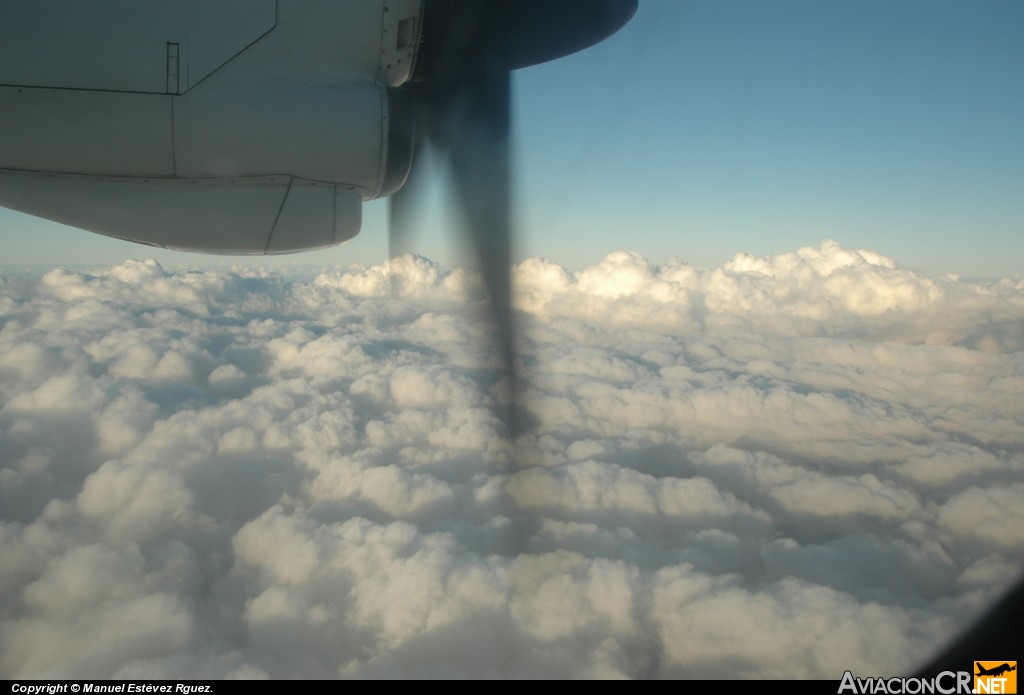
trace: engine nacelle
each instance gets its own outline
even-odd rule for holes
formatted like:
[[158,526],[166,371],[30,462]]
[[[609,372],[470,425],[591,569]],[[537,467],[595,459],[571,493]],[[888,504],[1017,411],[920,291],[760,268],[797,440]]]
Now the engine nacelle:
[[393,193],[403,184],[411,163],[413,124],[407,97],[398,87],[412,75],[420,21],[420,0],[279,0],[183,0],[155,5],[128,0],[78,1],[39,0],[0,7],[0,85],[0,119],[0,205],[116,237],[164,247],[226,253],[275,253],[330,246],[351,238],[359,231],[362,201]]

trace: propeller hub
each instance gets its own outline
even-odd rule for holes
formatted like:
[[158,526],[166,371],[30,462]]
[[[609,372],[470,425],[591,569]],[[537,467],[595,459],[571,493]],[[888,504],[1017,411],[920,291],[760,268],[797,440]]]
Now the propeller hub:
[[637,0],[515,0],[511,2],[483,2],[479,0],[425,0],[423,33],[414,81],[445,82],[454,80],[467,69],[480,69],[488,72],[513,70],[554,60],[584,49],[601,41],[617,31],[631,19],[637,8]]

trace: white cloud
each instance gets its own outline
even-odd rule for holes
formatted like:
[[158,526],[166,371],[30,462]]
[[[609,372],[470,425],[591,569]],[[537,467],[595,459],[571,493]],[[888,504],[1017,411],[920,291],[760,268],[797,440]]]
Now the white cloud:
[[263,271],[169,271],[150,260],[83,272],[52,270],[31,283],[0,281],[0,672],[8,677],[734,677],[839,677],[843,670],[882,675],[909,670],[1017,577],[1024,548],[1024,432],[1019,406],[1024,377],[1024,282],[923,277],[876,253],[827,243],[766,259],[741,254],[720,268],[702,270],[677,259],[659,266],[624,251],[578,273],[535,258],[515,268],[528,432],[514,445],[502,439],[498,361],[480,307],[480,277],[409,255],[393,265],[402,297],[393,297],[385,265],[327,272],[309,280]]

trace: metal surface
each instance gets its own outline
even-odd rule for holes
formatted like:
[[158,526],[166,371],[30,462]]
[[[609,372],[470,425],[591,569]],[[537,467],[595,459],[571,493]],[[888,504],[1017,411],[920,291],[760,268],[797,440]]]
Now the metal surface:
[[[276,0],[177,0],[173,2],[140,2],[136,0],[105,0],[99,3],[80,0],[33,0],[4,3],[0,11],[0,85],[158,93],[168,93],[168,57],[174,58],[175,89],[185,92],[275,27]],[[168,43],[176,46],[174,52],[168,51]]]
[[127,0],[41,0],[0,4],[0,204],[104,234],[155,245],[210,252],[267,253],[316,248],[343,241],[358,232],[360,200],[391,194],[404,182],[412,156],[412,115],[395,89],[412,75],[421,25],[420,0],[177,0],[168,3]]
[[292,179],[284,176],[231,180],[143,179],[0,172],[0,205],[113,237],[155,246],[212,253],[253,254],[289,252],[331,246],[355,236],[362,220],[360,194],[345,188]]

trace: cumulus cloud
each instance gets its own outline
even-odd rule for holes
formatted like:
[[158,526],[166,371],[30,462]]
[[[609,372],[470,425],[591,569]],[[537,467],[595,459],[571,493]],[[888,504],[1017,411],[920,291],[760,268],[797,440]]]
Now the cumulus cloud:
[[1024,428],[1019,405],[1024,379],[1024,281],[924,277],[881,255],[828,243],[767,258],[739,255],[718,269],[697,268],[677,259],[658,266],[634,253],[618,252],[579,272],[533,258],[514,269],[527,433],[507,442],[497,403],[505,397],[492,334],[480,316],[480,278],[408,255],[392,266],[402,297],[392,297],[386,265],[290,276],[270,271],[170,271],[151,260],[82,272],[62,269],[0,281],[0,673],[7,677],[625,677],[812,677],[907,672],[950,637],[1019,574],[1024,553]]

